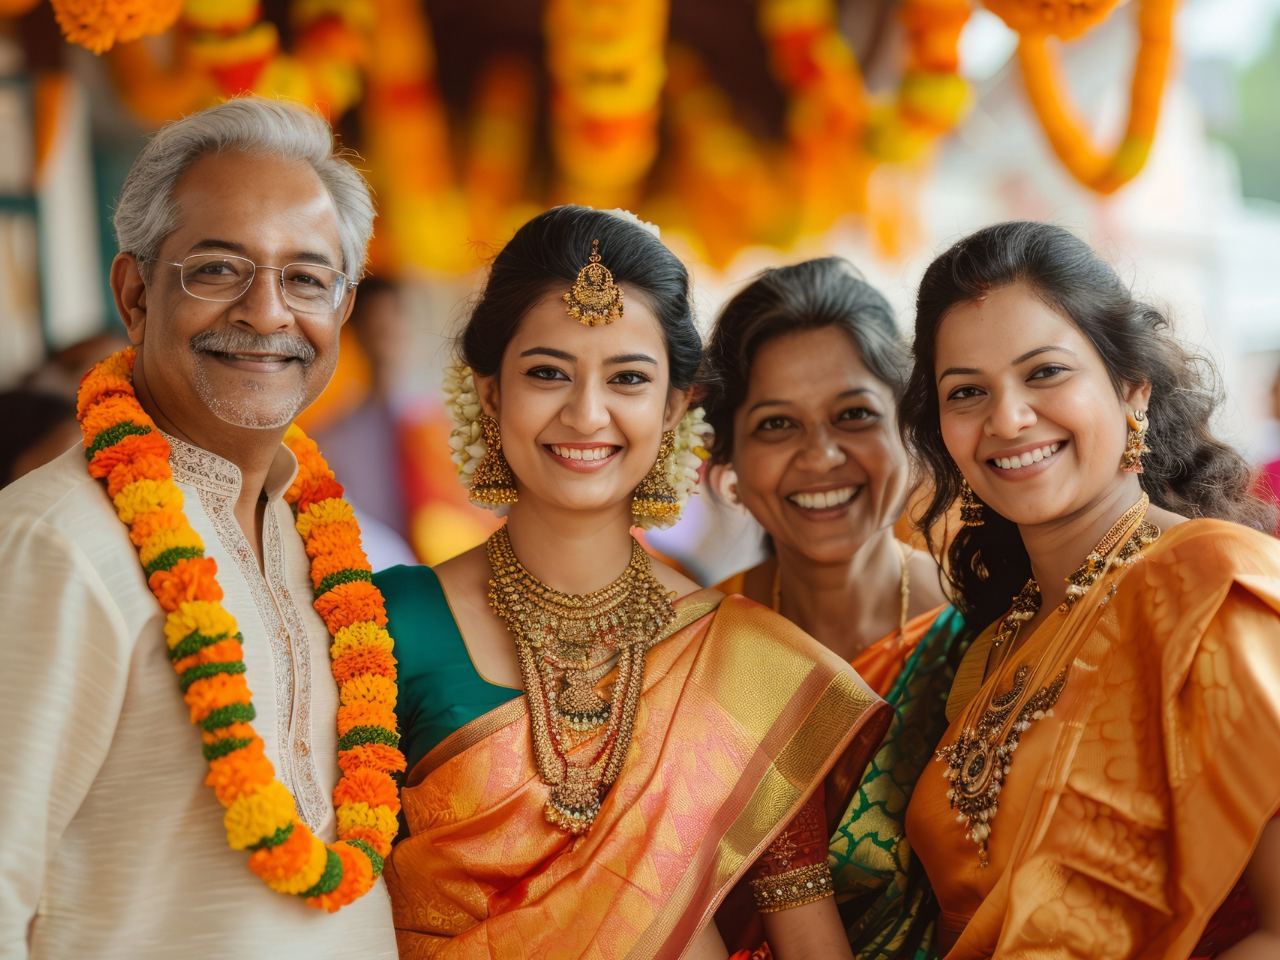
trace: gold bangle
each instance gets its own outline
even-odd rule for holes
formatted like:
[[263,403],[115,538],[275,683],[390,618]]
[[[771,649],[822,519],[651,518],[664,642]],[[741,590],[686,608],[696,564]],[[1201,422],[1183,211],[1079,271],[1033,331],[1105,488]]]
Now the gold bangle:
[[751,880],[749,884],[759,912],[768,913],[794,908],[834,895],[832,875],[826,861],[774,875]]

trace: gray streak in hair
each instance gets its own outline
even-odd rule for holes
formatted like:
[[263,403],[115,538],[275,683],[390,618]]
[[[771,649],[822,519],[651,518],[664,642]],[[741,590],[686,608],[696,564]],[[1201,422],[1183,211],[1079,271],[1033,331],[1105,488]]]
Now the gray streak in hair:
[[330,125],[318,114],[295,104],[254,96],[241,96],[165,125],[144,147],[128,174],[113,217],[119,250],[133,254],[141,263],[144,278],[149,278],[150,265],[165,238],[178,226],[178,215],[172,196],[174,184],[193,163],[209,153],[240,151],[255,155],[278,157],[285,162],[309,162],[327,189],[336,207],[345,273],[354,281],[362,276],[375,213],[369,187],[361,174],[336,146]]

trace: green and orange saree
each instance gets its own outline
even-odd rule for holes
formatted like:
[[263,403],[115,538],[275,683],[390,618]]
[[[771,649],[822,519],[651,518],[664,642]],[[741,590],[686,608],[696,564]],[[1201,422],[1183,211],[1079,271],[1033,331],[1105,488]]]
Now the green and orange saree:
[[[435,576],[423,568],[399,568],[377,578],[385,594],[402,673],[400,717],[412,768],[402,795],[409,836],[395,848],[386,869],[402,957],[677,960],[747,869],[824,781],[834,795],[847,797],[883,738],[892,713],[845,664],[791,624],[754,602],[704,589],[675,602],[677,619],[648,654],[642,696],[627,760],[590,832],[576,839],[546,822],[542,812],[548,793],[534,766],[525,698],[517,691],[480,681],[470,698],[505,701],[465,721],[467,663],[460,662],[457,629],[437,585],[432,610],[422,608]],[[425,750],[451,724],[456,728]]]

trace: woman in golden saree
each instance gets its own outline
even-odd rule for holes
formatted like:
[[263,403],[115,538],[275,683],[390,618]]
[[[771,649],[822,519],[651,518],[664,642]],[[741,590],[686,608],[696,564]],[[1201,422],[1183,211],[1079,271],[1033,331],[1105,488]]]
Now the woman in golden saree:
[[[459,345],[466,368],[451,372],[456,418],[455,449],[476,503],[509,509],[507,523],[487,543],[436,568],[398,568],[377,578],[396,630],[402,694],[397,712],[411,769],[402,796],[410,834],[392,853],[387,869],[402,957],[723,958],[727,954],[710,916],[741,875],[826,781],[845,783],[883,733],[886,709],[843,662],[767,609],[703,589],[648,557],[629,532],[632,525],[674,521],[695,477],[702,421],[686,412],[702,349],[691,319],[687,274],[678,260],[637,220],[578,207],[559,207],[529,221],[497,257]],[[835,909],[815,883],[779,929],[781,959],[828,956],[821,933]]]
[[[715,387],[707,418],[715,430],[710,476],[723,496],[744,506],[768,533],[771,557],[717,586],[770,606],[849,663],[895,709],[894,723],[851,796],[825,798],[835,814],[812,853],[833,871],[836,900],[854,955],[861,960],[908,958],[930,952],[936,912],[922,869],[906,842],[903,820],[913,787],[947,724],[943,710],[957,658],[952,656],[963,619],[944,599],[934,558],[897,541],[893,529],[906,501],[910,471],[896,416],[910,367],[889,303],[840,258],[824,258],[767,270],[730,300],[718,319],[706,352]],[[806,865],[792,852],[783,871],[778,861],[794,842],[788,830],[750,871],[748,890],[736,891],[717,916],[724,930],[747,927],[738,947],[760,943],[760,924],[743,924],[742,914],[771,908],[766,898],[769,872],[783,875]]]
[[936,491],[925,524],[959,498],[965,525],[949,551],[948,573],[974,639],[961,664],[946,707],[950,725],[907,810],[907,832],[940,901],[940,943],[947,958],[1157,958],[1274,956],[1280,947],[1280,826],[1271,819],[1280,805],[1280,544],[1256,531],[1273,528],[1273,508],[1251,498],[1247,465],[1208,427],[1217,401],[1202,367],[1173,338],[1161,313],[1135,300],[1110,267],[1065,229],[1037,223],[1007,223],[984,229],[947,250],[926,272],[918,297],[914,375],[902,413],[908,440],[923,460]]

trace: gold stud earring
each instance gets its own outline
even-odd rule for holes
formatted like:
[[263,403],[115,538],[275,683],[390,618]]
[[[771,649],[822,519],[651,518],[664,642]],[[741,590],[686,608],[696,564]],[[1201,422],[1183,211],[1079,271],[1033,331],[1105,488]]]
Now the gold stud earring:
[[984,525],[983,512],[983,504],[976,496],[966,480],[961,478],[960,513],[962,524],[966,527],[979,527]]
[[478,418],[482,429],[487,449],[486,453],[476,466],[469,491],[469,498],[480,506],[492,507],[516,503],[518,499],[515,477],[502,451],[500,432],[497,421],[486,413]]
[[679,515],[681,508],[675,490],[667,479],[667,463],[675,448],[675,431],[669,430],[663,434],[657,458],[653,466],[633,492],[632,509],[633,516],[660,519]]
[[1127,415],[1127,420],[1129,428],[1126,447],[1121,459],[1121,469],[1125,472],[1140,474],[1144,472],[1141,460],[1143,454],[1147,452],[1149,448],[1144,443],[1145,434],[1149,424],[1145,411],[1139,410]]

